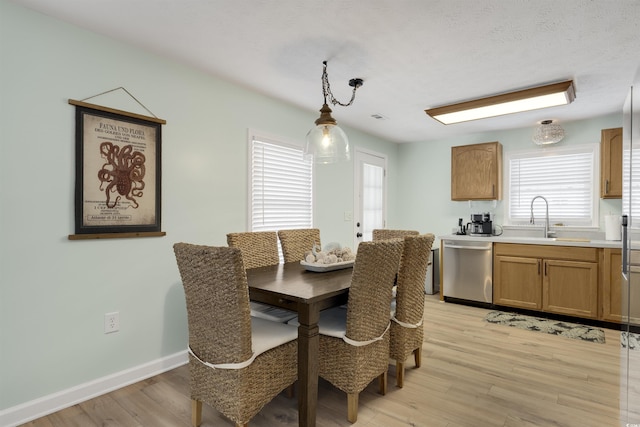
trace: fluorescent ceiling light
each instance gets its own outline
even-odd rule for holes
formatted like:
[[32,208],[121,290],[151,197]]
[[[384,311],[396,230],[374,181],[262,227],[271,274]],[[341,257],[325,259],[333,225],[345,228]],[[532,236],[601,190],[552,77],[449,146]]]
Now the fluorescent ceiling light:
[[543,108],[569,104],[575,99],[575,91],[572,80],[564,82],[508,93],[425,110],[428,115],[446,125],[462,122]]

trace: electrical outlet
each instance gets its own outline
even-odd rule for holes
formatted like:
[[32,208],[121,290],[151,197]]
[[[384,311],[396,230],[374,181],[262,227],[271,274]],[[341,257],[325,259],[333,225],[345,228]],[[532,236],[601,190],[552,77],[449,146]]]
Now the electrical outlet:
[[115,332],[119,331],[119,312],[114,312],[110,313],[106,313],[104,317],[104,333],[106,334]]

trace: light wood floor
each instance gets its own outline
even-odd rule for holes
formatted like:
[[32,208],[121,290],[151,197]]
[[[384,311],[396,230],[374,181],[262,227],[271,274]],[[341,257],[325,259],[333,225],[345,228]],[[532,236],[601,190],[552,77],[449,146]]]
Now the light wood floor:
[[[620,345],[618,331],[606,330],[606,344],[592,343],[487,323],[483,319],[488,310],[448,303],[441,303],[436,296],[427,296],[422,368],[413,370],[413,359],[408,360],[404,389],[395,388],[395,368],[390,365],[389,390],[386,396],[377,395],[377,382],[373,383],[361,394],[357,426],[378,427],[424,426],[428,427],[551,426],[600,427],[619,426],[619,379]],[[187,366],[184,366],[26,424],[35,427],[68,426],[190,426],[190,404]],[[320,380],[317,427],[350,426],[346,419],[346,395]],[[251,427],[297,426],[297,401],[281,394],[250,422]],[[204,404],[202,427],[234,425]]]

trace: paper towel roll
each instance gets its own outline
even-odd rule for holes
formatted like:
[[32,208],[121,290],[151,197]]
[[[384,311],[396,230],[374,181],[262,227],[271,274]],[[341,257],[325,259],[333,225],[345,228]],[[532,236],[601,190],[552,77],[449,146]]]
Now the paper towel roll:
[[616,215],[605,215],[605,240],[621,240],[621,220],[620,216]]

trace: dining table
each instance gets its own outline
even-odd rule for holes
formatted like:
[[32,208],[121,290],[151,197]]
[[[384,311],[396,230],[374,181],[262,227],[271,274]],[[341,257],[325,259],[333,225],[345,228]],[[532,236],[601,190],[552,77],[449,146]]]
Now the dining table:
[[351,283],[352,267],[320,272],[309,271],[298,261],[270,266],[247,269],[247,277],[250,299],[256,301],[292,310],[298,312],[298,395],[299,427],[315,427],[318,395],[318,376],[319,330],[318,323],[321,310],[345,304],[348,299],[348,291]]

